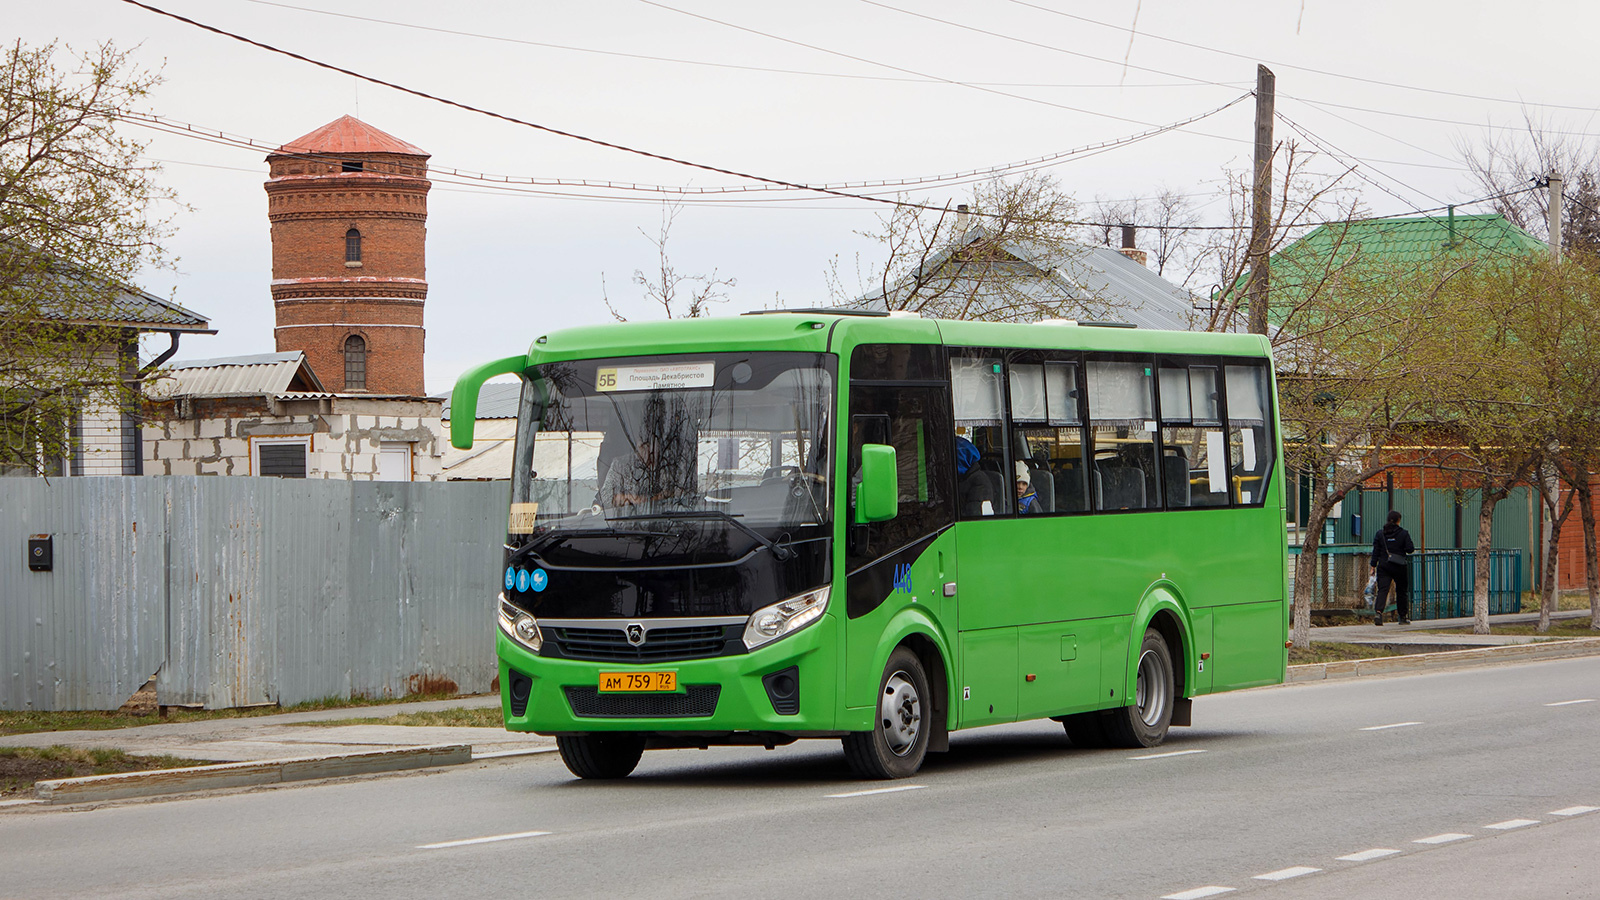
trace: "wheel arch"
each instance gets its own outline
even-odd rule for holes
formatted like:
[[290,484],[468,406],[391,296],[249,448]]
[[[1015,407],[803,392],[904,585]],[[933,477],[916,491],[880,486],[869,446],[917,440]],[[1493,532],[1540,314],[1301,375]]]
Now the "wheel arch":
[[[1175,712],[1174,724],[1186,724],[1187,705],[1192,695],[1196,659],[1194,634],[1190,614],[1177,588],[1169,582],[1159,582],[1151,586],[1141,601],[1132,620],[1137,625],[1130,636],[1128,663],[1124,687],[1124,697],[1132,698],[1143,634],[1153,628],[1163,637],[1173,658],[1175,697],[1182,700]],[[1177,722],[1181,716],[1185,721]]]
[[929,718],[932,725],[928,748],[930,752],[944,752],[948,747],[955,673],[948,645],[933,622],[915,610],[904,610],[892,620],[875,655],[875,670],[881,672],[895,649],[903,645],[916,654],[923,665],[933,695],[930,699],[932,714]]

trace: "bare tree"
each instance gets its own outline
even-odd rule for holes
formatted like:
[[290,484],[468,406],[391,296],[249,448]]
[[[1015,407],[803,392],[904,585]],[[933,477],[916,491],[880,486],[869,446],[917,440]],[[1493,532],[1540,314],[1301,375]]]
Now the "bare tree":
[[[671,229],[682,208],[681,203],[663,204],[658,232],[654,237],[640,228],[640,233],[653,245],[657,255],[657,267],[649,273],[635,268],[631,281],[640,289],[644,299],[660,306],[666,319],[707,317],[712,304],[728,301],[727,289],[737,286],[736,278],[720,276],[715,268],[708,274],[689,274],[679,271],[671,261],[667,248]],[[602,298],[608,310],[617,321],[628,320],[613,304],[606,290],[604,276],[602,272]]]
[[1202,245],[1195,239],[1201,219],[1190,196],[1162,184],[1152,197],[1115,201],[1097,198],[1089,208],[1095,223],[1087,227],[1091,240],[1104,246],[1120,246],[1120,226],[1138,226],[1138,240],[1150,255],[1157,273],[1180,285],[1191,287],[1203,261]]
[[1600,170],[1600,146],[1562,133],[1550,123],[1538,119],[1533,112],[1524,111],[1523,132],[1494,131],[1477,143],[1464,143],[1457,147],[1468,167],[1472,178],[1486,194],[1501,195],[1490,201],[1492,209],[1514,224],[1537,237],[1548,241],[1548,191],[1521,189],[1534,187],[1555,170],[1561,174],[1569,187],[1563,212],[1563,245],[1593,253],[1600,253]]
[[30,48],[19,41],[6,49],[0,63],[0,467],[42,471],[46,461],[69,456],[75,442],[67,425],[85,404],[127,409],[137,400],[132,374],[110,363],[122,332],[106,326],[111,302],[143,267],[171,264],[161,244],[171,229],[157,207],[172,194],[155,180],[158,170],[142,158],[146,146],[116,132],[123,114],[137,109],[160,78],[132,67],[127,54],[108,43],[79,56],[52,44]]
[[835,264],[827,279],[835,302],[909,311],[940,318],[1027,322],[1050,318],[1114,318],[1122,303],[1086,286],[1077,273],[1086,251],[1079,241],[1075,201],[1046,174],[1032,173],[1014,181],[997,180],[979,184],[965,203],[940,205],[908,199],[880,218],[879,229],[861,234],[881,245],[883,261],[857,273],[858,285],[847,288]]

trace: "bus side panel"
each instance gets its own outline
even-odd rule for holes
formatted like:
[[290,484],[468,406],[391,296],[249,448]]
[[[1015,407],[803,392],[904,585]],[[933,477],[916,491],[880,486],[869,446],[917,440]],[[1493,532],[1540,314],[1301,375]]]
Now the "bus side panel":
[[[950,528],[940,534],[882,558],[845,579],[845,595],[830,601],[830,607],[846,622],[843,708],[862,711],[860,715],[847,716],[848,722],[860,722],[860,731],[870,728],[875,715],[877,692],[891,647],[885,646],[887,628],[901,610],[919,608],[934,624],[947,645],[951,645],[958,598],[944,598],[943,583],[955,581],[955,534]],[[955,671],[955,660],[944,660],[948,670]],[[848,730],[855,727],[842,720],[841,727]]]
[[1107,620],[1086,620],[1022,627],[1019,636],[1019,658],[1021,675],[1018,719],[1032,719],[1098,708],[1101,694],[1101,647],[1105,634],[1113,625]]
[[960,642],[962,699],[958,701],[960,713],[960,724],[963,728],[1017,720],[1018,695],[1018,628],[1002,627],[961,633]]
[[1190,610],[1190,619],[1195,641],[1191,666],[1186,686],[1193,697],[1212,692],[1215,667],[1209,660],[1201,658],[1202,654],[1214,654],[1213,617],[1213,609],[1204,608]]
[[1286,651],[1284,645],[1283,604],[1280,600],[1264,602],[1215,607],[1213,611],[1215,632],[1212,664],[1213,689],[1217,691],[1281,683],[1285,677]]

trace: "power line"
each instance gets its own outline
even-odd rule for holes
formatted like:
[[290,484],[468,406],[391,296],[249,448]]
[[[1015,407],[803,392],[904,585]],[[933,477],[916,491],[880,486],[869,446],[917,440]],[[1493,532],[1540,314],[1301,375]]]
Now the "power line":
[[[1465,127],[1518,132],[1526,131],[1526,127],[1507,125],[1496,125],[1492,123],[1476,123],[1412,113],[1403,113],[1322,100],[1314,100],[1302,97],[1290,97],[1303,103],[1317,107],[1330,107],[1391,117],[1443,124],[1451,124]],[[1600,137],[1600,134],[1588,132],[1551,129],[1539,129],[1547,134],[1588,138]]]
[[[808,185],[808,190],[850,191],[891,190],[898,192],[908,188],[948,187],[983,179],[1036,170],[1139,142],[1215,115],[1247,99],[1250,95],[1244,94],[1226,104],[1185,119],[1142,132],[1037,157],[993,166],[931,176]],[[704,186],[673,186],[600,180],[545,178],[489,174],[449,167],[430,166],[430,172],[496,183],[636,191],[680,196],[701,196],[732,193],[751,193],[795,190],[783,184]],[[216,142],[274,153],[281,152],[278,144],[196,125],[157,115],[129,112],[117,116],[128,122],[172,134],[204,138]],[[316,153],[297,152],[286,155],[336,162],[337,157],[321,157]]]
[[[888,69],[982,92],[1077,113],[1111,119],[1148,127],[1154,123],[1076,107],[983,86],[976,83],[944,78],[919,71],[831,49],[791,38],[785,37],[698,13],[673,7],[653,0],[636,0],[642,4],[739,31],[834,56]],[[1232,142],[1249,143],[1240,138],[1203,132],[1190,132],[1197,135]]]
[[[1503,98],[1404,84],[1283,62],[1264,59],[1211,46],[1168,37],[1142,30],[1135,32],[1140,37],[1187,47],[1243,60],[1264,63],[1274,67],[1306,72],[1381,86],[1438,95],[1518,105],[1570,110],[1593,113],[1594,107],[1578,106]],[[1134,29],[1047,7],[1023,0],[1007,0],[1017,5],[1058,16],[1110,29],[1133,33]]]
[[[501,35],[481,33],[314,8],[266,0],[244,0],[250,3],[313,14],[434,33],[541,48],[679,65],[812,77],[914,84],[946,84],[942,79],[792,69],[660,56],[553,43]],[[1191,80],[1178,82],[1123,85],[1100,83],[1077,84],[1049,82],[970,82],[987,87],[1065,89],[1152,88],[1212,86],[1213,82],[1198,83]],[[1248,86],[1242,82],[1220,84],[1238,89]]]

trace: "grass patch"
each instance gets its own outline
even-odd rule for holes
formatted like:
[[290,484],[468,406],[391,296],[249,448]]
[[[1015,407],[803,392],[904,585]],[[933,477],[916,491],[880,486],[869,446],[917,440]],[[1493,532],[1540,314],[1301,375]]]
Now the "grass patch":
[[406,726],[503,728],[502,709],[498,706],[477,708],[456,708],[432,711],[402,713],[382,718],[345,718],[313,721],[299,724],[315,726],[372,725],[399,725]]
[[44,748],[0,747],[0,797],[10,797],[31,792],[36,781],[126,772],[189,767],[210,764],[206,761],[167,756],[134,756],[116,749],[78,749],[58,745]]
[[1398,655],[1392,650],[1381,647],[1349,643],[1313,641],[1308,649],[1288,648],[1288,665],[1294,665],[1389,657]]
[[[1542,634],[1537,631],[1535,623],[1496,624],[1491,627],[1491,632],[1495,634],[1512,635],[1527,635],[1548,638],[1593,638],[1600,637],[1600,632],[1591,628],[1591,616],[1573,619],[1553,620],[1548,630]],[[1469,626],[1462,627],[1431,630],[1433,634],[1471,634],[1473,629]]]
[[[1558,593],[1556,611],[1589,610],[1589,599],[1586,591],[1572,591]],[[1540,595],[1536,592],[1524,592],[1521,597],[1520,604],[1520,611],[1526,613],[1538,613],[1541,604]]]
[[168,718],[160,719],[156,706],[132,702],[114,711],[0,711],[0,735],[75,730],[106,730],[149,725],[264,716],[293,712],[354,708],[418,701],[452,699],[460,695],[452,693],[417,693],[398,698],[327,698],[309,701],[285,707],[276,705],[231,709],[210,710],[168,707]]

